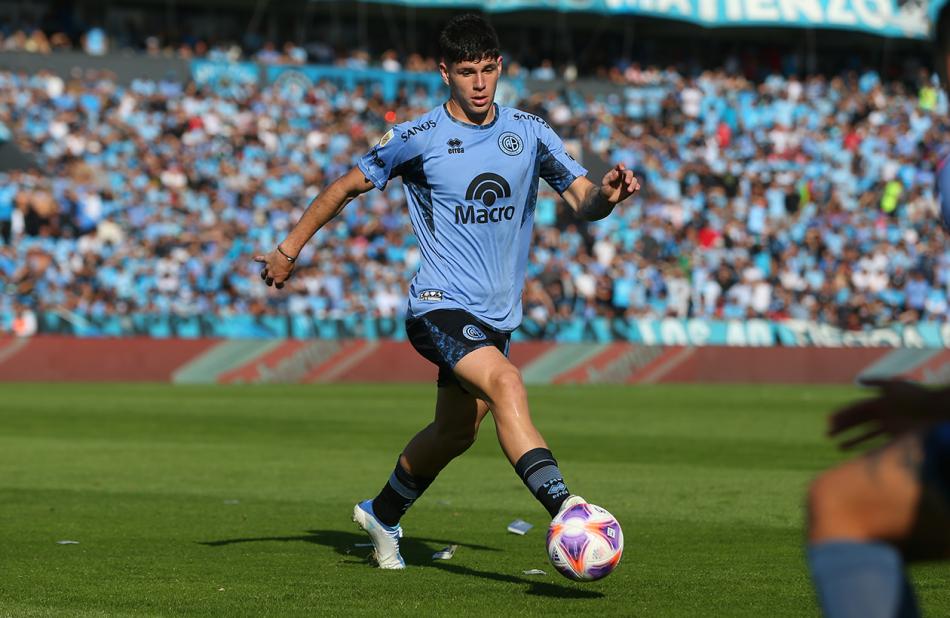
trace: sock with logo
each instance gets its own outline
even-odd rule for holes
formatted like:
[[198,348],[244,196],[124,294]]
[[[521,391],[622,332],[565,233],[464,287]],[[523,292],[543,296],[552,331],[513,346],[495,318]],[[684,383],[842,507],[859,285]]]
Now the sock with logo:
[[515,470],[526,486],[548,511],[552,517],[557,514],[561,505],[570,495],[556,462],[550,450],[543,448],[535,448],[524,454],[515,465]]
[[830,541],[810,545],[806,554],[820,605],[826,618],[915,618],[920,615],[912,589],[906,578],[902,559],[897,550],[889,544],[874,542]]
[[372,506],[375,516],[383,523],[388,526],[394,526],[399,523],[401,517],[429,486],[435,479],[415,476],[406,471],[397,459],[397,464],[387,483],[373,501]]

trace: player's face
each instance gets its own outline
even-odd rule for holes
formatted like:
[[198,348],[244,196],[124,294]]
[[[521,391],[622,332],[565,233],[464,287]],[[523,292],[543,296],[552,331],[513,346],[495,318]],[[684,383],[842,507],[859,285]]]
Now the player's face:
[[496,89],[502,66],[502,57],[493,59],[489,58],[477,61],[466,61],[455,63],[440,63],[440,70],[444,82],[450,87],[450,96],[462,109],[470,117],[483,117],[492,109]]

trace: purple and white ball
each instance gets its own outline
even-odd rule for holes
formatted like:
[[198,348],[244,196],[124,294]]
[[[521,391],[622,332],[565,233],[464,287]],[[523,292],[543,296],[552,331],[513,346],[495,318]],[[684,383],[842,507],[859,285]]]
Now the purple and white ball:
[[590,504],[578,504],[558,514],[551,522],[547,537],[547,551],[552,564],[562,575],[577,581],[592,581],[600,579],[612,572],[618,566],[623,550],[623,535],[619,523],[609,512],[598,506]]

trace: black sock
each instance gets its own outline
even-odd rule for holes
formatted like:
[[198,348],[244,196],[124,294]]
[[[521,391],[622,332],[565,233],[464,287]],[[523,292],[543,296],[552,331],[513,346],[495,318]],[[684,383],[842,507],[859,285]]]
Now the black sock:
[[537,448],[529,451],[522,456],[515,465],[515,470],[527,487],[549,512],[552,517],[557,514],[561,505],[570,495],[556,462],[550,450],[543,448]]
[[395,468],[389,480],[372,503],[373,511],[376,517],[385,525],[394,526],[398,523],[401,517],[435,479],[414,476],[404,469],[398,459]]

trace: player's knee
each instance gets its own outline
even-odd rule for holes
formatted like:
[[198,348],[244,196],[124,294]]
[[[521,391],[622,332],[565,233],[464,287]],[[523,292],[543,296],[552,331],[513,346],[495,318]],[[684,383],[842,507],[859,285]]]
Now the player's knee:
[[439,441],[444,447],[457,454],[461,454],[473,445],[477,436],[477,427],[474,425],[452,425],[444,426],[436,425],[436,430]]
[[522,399],[526,396],[524,384],[520,371],[516,367],[511,366],[496,372],[492,375],[490,383],[492,399],[497,402],[502,401],[509,401]]

